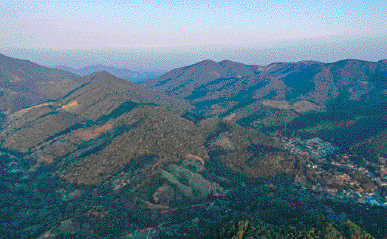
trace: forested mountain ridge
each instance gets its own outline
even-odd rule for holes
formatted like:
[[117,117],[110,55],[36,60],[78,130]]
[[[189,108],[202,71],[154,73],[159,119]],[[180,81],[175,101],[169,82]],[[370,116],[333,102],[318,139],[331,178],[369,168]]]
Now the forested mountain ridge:
[[339,103],[343,105],[359,101],[377,103],[386,101],[386,93],[384,83],[387,72],[387,65],[386,61],[372,62],[348,59],[332,63],[326,63],[311,61],[302,61],[294,63],[275,63],[265,66],[246,65],[230,61],[217,62],[206,60],[193,65],[173,70],[155,79],[140,83],[150,89],[158,90],[167,94],[180,97],[189,100],[196,108],[198,112],[208,116],[224,116],[235,114],[233,118],[246,126],[260,127],[264,126],[283,125],[306,112],[318,112],[327,110]]
[[[156,79],[140,83],[150,89],[154,89],[168,94],[186,99],[196,108],[196,112],[208,117],[216,116],[227,117],[245,127],[257,129],[267,133],[272,133],[276,131],[289,136],[294,135],[306,138],[319,137],[331,142],[343,149],[359,149],[359,143],[364,142],[387,128],[386,106],[387,100],[387,62],[382,60],[377,62],[373,62],[351,59],[330,63],[311,61],[303,61],[292,63],[273,63],[266,66],[246,65],[240,63],[229,61],[216,62],[207,60],[188,66],[173,70]],[[368,156],[387,155],[387,151],[374,150],[372,145],[366,151]]]

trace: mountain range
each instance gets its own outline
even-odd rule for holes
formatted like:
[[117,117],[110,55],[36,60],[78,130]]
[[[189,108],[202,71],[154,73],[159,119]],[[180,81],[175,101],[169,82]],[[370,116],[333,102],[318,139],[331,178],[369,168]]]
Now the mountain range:
[[376,103],[386,100],[385,82],[387,71],[387,61],[371,62],[356,60],[345,60],[333,63],[325,63],[313,61],[302,61],[294,63],[275,63],[265,66],[246,65],[230,61],[215,62],[210,60],[206,60],[193,65],[176,69],[169,72],[156,79],[142,82],[142,86],[160,91],[168,95],[180,97],[188,100],[195,106],[197,111],[207,116],[224,116],[233,115],[234,119],[246,126],[254,126],[258,127],[284,124],[291,121],[299,115],[308,112],[320,112],[335,107],[336,103],[371,102]]
[[168,95],[185,99],[195,107],[196,112],[206,117],[228,117],[244,127],[252,128],[267,132],[279,131],[283,134],[295,134],[306,137],[318,136],[328,141],[332,141],[345,148],[357,148],[356,144],[375,136],[381,131],[386,128],[385,105],[387,101],[387,62],[383,60],[376,62],[372,62],[350,59],[331,63],[325,63],[313,61],[302,61],[294,63],[275,63],[265,66],[245,65],[241,63],[226,61],[217,62],[206,60],[193,65],[176,69],[169,72],[156,79],[140,83],[149,89],[159,91]]
[[[269,237],[316,238],[329,235],[333,238],[351,238],[355,236],[383,238],[387,235],[383,220],[374,220],[387,216],[385,208],[368,206],[338,198],[332,199],[303,185],[320,183],[321,190],[347,189],[342,182],[336,185],[330,179],[340,171],[323,164],[319,173],[312,170],[321,158],[314,158],[307,154],[296,154],[288,149],[286,138],[315,138],[307,142],[308,147],[334,144],[341,154],[324,154],[324,160],[335,162],[338,157],[346,158],[349,153],[359,155],[359,163],[376,162],[382,156],[387,156],[385,140],[387,130],[386,97],[387,61],[371,62],[356,60],[346,60],[333,63],[306,61],[291,63],[275,63],[265,66],[246,65],[230,61],[217,62],[206,60],[193,65],[173,70],[157,78],[136,84],[105,71],[96,72],[80,77],[75,74],[0,55],[2,97],[8,102],[2,106],[3,122],[0,136],[1,150],[0,192],[1,196],[1,233],[11,238],[139,238],[152,236],[206,238],[216,235],[221,238]],[[373,190],[375,184],[368,179],[357,176],[366,190]]]

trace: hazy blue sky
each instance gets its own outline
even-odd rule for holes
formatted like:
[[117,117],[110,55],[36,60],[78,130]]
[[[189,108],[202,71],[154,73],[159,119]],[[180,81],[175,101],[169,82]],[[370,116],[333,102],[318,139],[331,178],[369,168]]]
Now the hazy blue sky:
[[79,67],[94,64],[100,64],[137,69],[170,69],[205,59],[221,60],[226,59],[252,64],[262,65],[277,61],[294,61],[310,59],[330,62],[347,58],[353,58],[376,61],[387,57],[387,9],[385,0],[359,0],[289,1],[282,0],[272,1],[217,0],[203,1],[135,1],[25,0],[14,0],[0,2],[0,52],[11,56],[28,59],[44,65],[64,64],[68,66]]

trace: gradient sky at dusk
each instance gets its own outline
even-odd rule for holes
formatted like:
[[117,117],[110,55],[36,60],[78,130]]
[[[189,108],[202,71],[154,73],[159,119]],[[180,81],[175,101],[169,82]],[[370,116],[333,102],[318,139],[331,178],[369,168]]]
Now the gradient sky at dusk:
[[245,63],[262,65],[280,61],[296,61],[308,59],[330,62],[348,58],[354,58],[375,61],[387,58],[387,9],[385,0],[349,0],[299,1],[295,0],[259,1],[230,0],[194,1],[91,1],[69,0],[60,1],[46,0],[16,0],[0,2],[0,53],[15,57],[28,59],[44,65],[54,65],[61,64],[76,67],[99,64],[136,69],[170,69],[206,59],[220,60],[227,59]]

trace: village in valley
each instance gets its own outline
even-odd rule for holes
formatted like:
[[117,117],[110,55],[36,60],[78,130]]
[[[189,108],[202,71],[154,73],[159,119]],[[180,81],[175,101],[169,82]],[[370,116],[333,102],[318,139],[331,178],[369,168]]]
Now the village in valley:
[[[292,190],[299,191],[304,191],[318,199],[346,200],[354,202],[360,203],[366,206],[378,206],[387,207],[387,158],[379,157],[379,163],[373,163],[357,156],[345,153],[336,153],[340,150],[329,142],[325,142],[319,138],[314,138],[307,140],[302,140],[298,138],[287,138],[283,137],[280,139],[286,150],[294,154],[302,155],[307,157],[306,172],[304,175],[296,175],[293,182]],[[121,238],[152,238],[162,232],[168,235],[185,235],[184,228],[195,227],[203,227],[202,223],[210,219],[203,216],[194,218],[186,221],[185,223],[172,225],[163,224],[159,227],[147,228],[140,230],[134,230]],[[203,214],[223,215],[228,212],[233,214],[238,213],[238,211],[227,209],[229,207],[222,203],[227,198],[228,192],[233,191],[237,192],[236,188],[232,187],[227,190],[221,196],[215,195],[214,201],[210,201],[193,206],[199,211],[204,210]],[[344,212],[337,212],[332,207],[325,205],[325,214],[329,220],[338,221],[344,221],[348,219],[349,215]],[[268,183],[264,187],[275,192],[278,188],[275,183]],[[246,189],[246,184],[241,183],[242,187]],[[257,188],[251,188],[252,192]]]
[[387,158],[382,157],[378,157],[379,163],[371,162],[364,158],[359,158],[358,156],[344,153],[340,154],[334,154],[338,149],[328,142],[325,142],[319,138],[314,138],[307,140],[302,140],[299,138],[288,138],[282,137],[281,140],[286,149],[291,153],[306,156],[309,160],[307,164],[306,175],[296,175],[294,181],[294,185],[304,190],[311,190],[323,197],[327,198],[341,198],[366,204],[387,207]]

